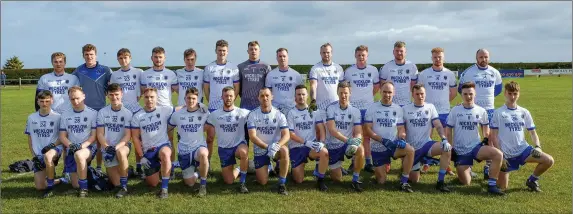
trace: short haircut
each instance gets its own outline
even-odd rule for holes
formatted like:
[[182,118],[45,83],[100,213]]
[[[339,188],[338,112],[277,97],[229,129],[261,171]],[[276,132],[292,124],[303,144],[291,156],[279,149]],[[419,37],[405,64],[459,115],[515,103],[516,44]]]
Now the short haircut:
[[411,90],[412,93],[414,90],[419,90],[423,88],[426,88],[421,84],[418,83],[414,85],[413,86]]
[[163,47],[157,46],[158,47],[154,47],[152,50],[152,54],[165,54],[165,49]]
[[344,81],[339,83],[338,82],[337,89],[349,88],[350,89],[351,87],[349,82],[348,81]]
[[518,83],[514,81],[509,81],[511,82],[506,83],[504,89],[505,87],[506,92],[518,92],[520,91],[520,87]]
[[381,89],[384,85],[388,84],[394,86],[395,86],[393,82],[389,81],[384,81],[380,86]]
[[476,51],[476,57],[479,53],[480,52],[486,52],[487,50],[483,48],[481,48]]
[[303,84],[299,84],[301,85],[297,85],[295,88],[295,90],[302,89],[308,90],[307,89],[307,87]]
[[51,56],[51,61],[53,62],[54,59],[58,57],[62,57],[65,63],[66,61],[66,55],[64,53],[60,52],[54,52]]
[[406,43],[402,41],[398,41],[394,43],[394,48],[399,48],[406,47]]
[[328,43],[326,43],[320,46],[322,47],[320,47],[321,49],[327,47],[331,47],[332,49],[332,45],[331,44],[327,42]]
[[199,92],[199,90],[197,88],[193,87],[189,88],[188,88],[185,93],[185,97],[186,96],[190,94],[198,96]]
[[37,94],[37,98],[38,100],[40,99],[44,99],[53,98],[53,95],[51,91],[47,90],[43,90],[41,91]]
[[216,43],[216,48],[219,47],[228,47],[229,45],[227,41],[222,39],[220,41],[219,39]]
[[119,49],[117,53],[117,57],[124,56],[130,56],[131,58],[131,53],[129,49],[125,48],[120,48],[122,49]]
[[269,90],[272,94],[272,88],[264,87],[263,87],[259,90],[259,94],[263,91],[265,90]]
[[188,48],[190,49],[186,49],[183,54],[185,59],[186,57],[187,59],[187,57],[192,55],[196,57],[196,51],[192,48]]
[[248,47],[255,46],[259,46],[260,48],[260,46],[258,41],[254,40],[255,41],[251,41],[248,43]]
[[143,94],[150,92],[154,92],[157,93],[157,89],[155,88],[148,87],[144,89]]
[[82,88],[79,86],[73,86],[69,88],[68,91],[68,95],[72,93],[73,92],[79,91],[83,93],[84,93]]
[[440,47],[436,47],[432,49],[431,48],[431,53],[434,54],[435,53],[439,53],[444,52],[444,49]]
[[82,49],[82,55],[86,52],[92,51],[92,50],[96,53],[97,53],[97,49],[95,45],[91,44],[87,44],[83,46]]
[[284,51],[288,53],[288,49],[286,48],[278,48],[276,52],[277,54],[282,51]]
[[108,86],[106,89],[106,94],[109,93],[118,91],[122,91],[122,90],[121,86],[117,83],[113,83],[109,85]]
[[222,89],[222,93],[226,93],[228,91],[234,91],[235,90],[234,87],[230,86],[227,86]]
[[368,47],[364,45],[361,45],[355,48],[355,53],[359,51],[364,51],[368,52]]
[[463,89],[474,88],[475,90],[475,83],[471,82],[465,82],[467,83],[463,83],[461,87],[461,89]]

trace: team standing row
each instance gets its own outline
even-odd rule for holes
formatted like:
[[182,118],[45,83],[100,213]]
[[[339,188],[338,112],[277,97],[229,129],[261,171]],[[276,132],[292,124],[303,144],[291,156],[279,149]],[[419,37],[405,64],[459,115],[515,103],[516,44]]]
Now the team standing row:
[[[487,144],[489,118],[493,116],[493,97],[501,92],[501,78],[498,71],[487,64],[489,53],[480,49],[476,54],[477,64],[465,70],[461,78],[459,90],[464,97],[464,106],[471,109],[475,95],[476,112],[451,114],[457,107],[450,112],[450,102],[456,95],[457,81],[452,72],[443,67],[443,50],[439,48],[432,49],[433,66],[419,73],[413,63],[405,60],[405,43],[397,42],[394,48],[395,60],[385,64],[379,71],[366,63],[368,48],[360,45],[355,51],[356,64],[345,70],[331,61],[332,47],[328,44],[321,46],[322,61],[313,67],[309,75],[311,104],[307,105],[306,89],[299,73],[288,67],[288,51],[283,48],[277,50],[278,67],[271,71],[270,66],[258,61],[259,45],[255,41],[248,44],[249,59],[236,67],[226,60],[228,45],[223,39],[216,43],[217,60],[206,66],[204,71],[194,67],[196,53],[191,49],[185,51],[184,56],[186,67],[173,73],[164,67],[165,51],[161,48],[154,48],[152,54],[153,68],[144,72],[130,66],[130,52],[122,48],[117,55],[122,70],[113,72],[95,61],[95,47],[87,45],[82,49],[86,63],[71,74],[64,73],[65,56],[59,52],[52,56],[55,72],[42,77],[38,85],[38,98],[39,112],[31,115],[61,114],[59,138],[47,129],[33,132],[42,137],[50,136],[52,141],[36,140],[30,135],[31,150],[42,167],[53,168],[54,157],[65,148],[65,171],[72,174],[72,184],[80,189],[80,196],[87,196],[85,165],[98,153],[105,156],[106,166],[120,197],[126,193],[127,156],[130,147],[129,138],[134,140],[138,165],[144,165],[147,183],[155,186],[161,181],[160,197],[167,197],[167,186],[172,165],[172,127],[178,127],[178,153],[185,183],[192,185],[197,178],[201,179],[199,195],[206,195],[206,175],[212,150],[213,138],[217,136],[224,180],[228,184],[241,177],[239,191],[248,192],[244,182],[248,165],[248,142],[254,143],[256,176],[259,182],[265,185],[271,158],[278,160],[279,178],[278,193],[286,194],[285,182],[290,163],[295,182],[301,182],[307,157],[319,160],[314,174],[318,177],[318,189],[326,190],[323,180],[326,169],[330,167],[332,180],[340,180],[343,170],[340,166],[345,156],[352,158],[353,188],[361,192],[359,174],[363,167],[374,169],[378,181],[383,184],[386,171],[379,168],[390,164],[390,158],[405,158],[400,188],[408,193],[412,191],[407,181],[418,181],[421,158],[440,155],[440,169],[437,188],[442,191],[449,191],[443,180],[451,158],[451,142],[464,144],[462,138],[473,144],[480,142],[477,124],[482,124],[483,142]],[[504,126],[514,133],[521,133],[521,141],[507,142],[501,136],[501,148],[506,159],[511,160],[517,155],[526,156],[510,164],[514,168],[528,161],[542,162],[527,183],[530,188],[539,190],[536,177],[552,165],[553,159],[539,150],[524,149],[523,127],[534,128],[528,112],[521,108],[521,120],[512,112],[513,123]],[[467,174],[473,158],[492,161],[492,171],[486,172],[491,193],[503,194],[496,186],[497,174],[503,159],[494,147],[454,147],[457,154],[464,156],[463,169],[458,168],[460,180],[469,182]],[[54,181],[53,169],[47,170],[46,195],[50,195]],[[435,144],[430,139],[432,124],[443,141]],[[170,98],[173,91],[179,93],[178,108],[172,107]],[[41,100],[54,100],[42,113]],[[374,103],[374,94],[382,92],[382,102]],[[233,107],[236,96],[241,96],[241,108]],[[452,139],[450,128],[458,125],[456,138]],[[463,88],[474,91],[467,102]],[[519,93],[515,83],[505,91]],[[142,110],[137,102],[143,94],[145,105]],[[234,169],[235,157],[240,158],[240,167]],[[201,101],[204,94],[207,99],[208,111]],[[458,116],[467,114],[468,119],[457,122]],[[539,141],[532,128],[534,143],[539,147]],[[27,130],[31,125],[38,118],[28,119]],[[111,104],[104,108],[106,93]],[[115,174],[108,169],[120,165]],[[49,121],[50,127],[58,127],[55,121]],[[82,84],[82,89],[69,87]],[[378,105],[387,109],[373,110]],[[471,138],[459,130],[470,132]],[[85,96],[88,108],[82,105]],[[195,167],[199,167],[199,175],[195,174]],[[49,96],[41,90],[52,91]],[[207,140],[203,136],[203,131],[207,132]]]

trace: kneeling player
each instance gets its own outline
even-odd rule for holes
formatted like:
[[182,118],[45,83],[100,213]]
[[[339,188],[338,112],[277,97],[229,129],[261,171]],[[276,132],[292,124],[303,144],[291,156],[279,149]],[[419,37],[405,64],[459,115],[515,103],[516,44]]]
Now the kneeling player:
[[278,163],[280,168],[279,175],[278,194],[288,195],[285,184],[290,162],[289,151],[286,145],[290,139],[287,121],[285,116],[279,110],[272,106],[271,102],[273,98],[272,93],[270,88],[260,88],[258,98],[261,106],[254,110],[248,115],[247,126],[250,140],[255,144],[254,149],[254,154],[255,170],[257,181],[264,186],[267,182],[269,173],[268,169],[271,159]]
[[[470,168],[473,164],[474,159],[480,162],[483,160],[491,160],[488,183],[488,192],[498,195],[505,195],[497,187],[496,183],[502,162],[503,155],[501,151],[492,146],[487,146],[489,133],[488,118],[486,110],[483,108],[474,104],[475,92],[475,84],[472,82],[462,84],[462,105],[458,105],[452,108],[447,120],[446,135],[450,142],[453,142],[452,159],[456,168],[460,182],[464,185],[469,185],[471,181]],[[478,128],[478,124],[480,124],[484,138],[480,143],[480,134]]]
[[290,132],[290,140],[289,145],[292,174],[295,183],[302,183],[304,178],[304,169],[308,158],[319,161],[317,169],[315,171],[315,176],[317,176],[317,188],[321,191],[325,191],[328,189],[324,182],[324,176],[328,167],[329,158],[327,149],[324,148],[325,132],[322,119],[319,112],[312,112],[306,103],[307,99],[307,88],[303,85],[297,85],[295,89],[295,98],[296,106],[287,113],[287,120]]
[[70,173],[73,188],[80,188],[79,197],[87,197],[88,193],[87,167],[96,154],[97,147],[95,143],[96,139],[96,128],[97,112],[84,104],[85,95],[81,88],[77,86],[73,86],[68,90],[69,98],[71,102],[73,110],[64,112],[61,117],[60,124],[60,129],[59,136],[61,141],[67,149],[67,153],[65,161],[64,173]]
[[[509,178],[509,173],[518,169],[526,163],[537,163],[532,175],[525,182],[526,186],[531,190],[537,192],[541,192],[538,182],[539,177],[546,171],[553,166],[554,160],[552,156],[541,151],[540,143],[531,114],[527,109],[517,105],[517,101],[520,95],[520,88],[518,83],[511,81],[505,85],[505,105],[495,110],[491,122],[491,139],[497,148],[501,148],[507,165],[507,169],[503,169],[499,177],[499,186],[504,190],[508,188]],[[526,128],[529,132],[532,140],[535,145],[535,148],[529,145],[525,139],[523,130]]]
[[140,156],[140,162],[144,170],[146,183],[150,186],[155,187],[161,182],[161,189],[158,193],[158,197],[162,199],[168,198],[168,185],[170,178],[170,173],[172,166],[171,160],[172,150],[172,142],[169,141],[168,134],[168,119],[173,112],[173,107],[169,106],[157,106],[157,89],[153,88],[147,88],[143,91],[145,104],[143,109],[134,114],[132,118],[132,133],[136,151],[136,155]]
[[49,197],[53,195],[53,186],[58,183],[60,183],[60,179],[55,179],[55,167],[57,164],[62,152],[62,146],[59,146],[58,133],[61,115],[50,109],[53,102],[53,96],[51,92],[47,90],[42,90],[37,95],[37,103],[40,108],[37,112],[30,114],[27,120],[25,134],[27,134],[29,147],[33,157],[32,159],[34,163],[34,182],[37,190],[45,190],[43,197]]
[[[223,109],[218,109],[211,113],[206,123],[208,130],[214,131],[217,139],[218,150],[222,171],[221,171],[223,179],[226,184],[232,184],[236,178],[240,175],[240,183],[238,188],[240,193],[248,193],[248,190],[245,184],[248,167],[248,147],[246,142],[244,129],[249,111],[245,109],[239,108],[234,105],[235,97],[235,88],[228,86],[222,89]],[[234,168],[236,163],[236,159],[240,159],[240,167]]]
[[[412,87],[412,91],[414,102],[403,107],[403,114],[406,131],[406,142],[410,144],[415,150],[414,164],[413,171],[410,173],[409,180],[415,183],[419,181],[420,172],[419,171],[419,166],[424,157],[431,157],[440,155],[440,169],[438,175],[438,180],[436,188],[442,192],[451,192],[444,182],[446,170],[450,163],[451,153],[451,146],[445,136],[444,130],[438,116],[437,111],[433,104],[427,103],[425,101],[425,90],[424,86],[420,84],[417,84]],[[441,143],[431,140],[432,125],[436,130],[442,139]]]
[[106,168],[107,174],[111,182],[116,188],[116,197],[120,198],[127,194],[128,160],[128,156],[130,152],[131,144],[129,141],[131,137],[131,130],[132,112],[124,106],[122,101],[123,93],[122,89],[118,83],[112,83],[106,88],[107,97],[111,104],[103,108],[98,112],[97,125],[97,139],[101,146],[104,159],[104,164]]
[[327,133],[326,144],[329,154],[329,166],[331,170],[331,177],[334,181],[341,182],[342,178],[342,164],[345,156],[349,159],[354,158],[352,185],[353,189],[358,192],[363,192],[359,178],[360,172],[365,163],[364,150],[362,143],[362,131],[361,114],[359,110],[351,105],[349,101],[351,95],[349,82],[342,82],[338,84],[337,89],[339,100],[330,104],[327,108]]
[[402,174],[400,177],[400,190],[406,192],[413,192],[411,186],[407,183],[414,159],[414,148],[406,143],[403,139],[405,138],[405,133],[402,108],[399,105],[392,103],[394,92],[394,84],[391,82],[383,82],[381,88],[381,101],[373,104],[367,109],[365,121],[366,125],[366,134],[373,140],[371,144],[373,162],[376,179],[379,184],[385,183],[387,174],[386,166],[390,164],[392,159],[402,158]]

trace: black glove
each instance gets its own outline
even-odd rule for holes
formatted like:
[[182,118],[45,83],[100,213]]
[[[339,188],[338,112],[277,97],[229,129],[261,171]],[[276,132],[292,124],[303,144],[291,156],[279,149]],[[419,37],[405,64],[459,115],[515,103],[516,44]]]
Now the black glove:
[[309,110],[312,111],[317,111],[317,108],[316,101],[317,100],[313,99],[310,104],[309,106]]
[[48,152],[50,150],[56,147],[57,146],[53,143],[50,143],[50,144],[46,146],[41,150],[42,154],[44,154]]
[[105,152],[109,154],[115,154],[116,152],[116,150],[114,146],[108,146],[105,148]]
[[483,146],[489,145],[489,141],[487,137],[484,137],[481,143]]
[[68,149],[68,154],[71,155],[76,154],[74,153],[81,149],[81,145],[79,144],[72,144]]
[[40,156],[36,156],[32,158],[32,162],[34,163],[34,167],[39,170],[42,170],[46,168],[45,163],[43,163],[43,162],[40,158],[42,157]]

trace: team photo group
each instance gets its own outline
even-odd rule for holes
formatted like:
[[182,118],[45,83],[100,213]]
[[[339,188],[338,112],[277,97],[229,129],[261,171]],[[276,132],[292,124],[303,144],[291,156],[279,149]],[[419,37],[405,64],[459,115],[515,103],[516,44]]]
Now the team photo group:
[[[368,63],[368,46],[360,45],[354,51],[355,63],[345,69],[333,61],[333,45],[326,43],[317,48],[322,59],[312,67],[307,78],[289,66],[288,48],[276,49],[277,67],[273,69],[269,64],[260,60],[260,44],[253,40],[246,45],[248,59],[238,65],[228,61],[229,43],[220,39],[214,46],[216,60],[201,69],[195,66],[198,54],[194,49],[186,49],[181,56],[186,67],[173,71],[165,67],[166,51],[161,47],[153,48],[150,56],[153,66],[144,71],[131,65],[131,52],[125,48],[117,50],[117,60],[121,68],[115,71],[97,61],[97,48],[90,43],[82,47],[84,62],[71,73],[65,73],[66,55],[60,52],[52,53],[51,60],[54,71],[42,76],[38,82],[35,99],[36,111],[28,117],[25,130],[34,166],[34,186],[46,197],[54,196],[54,186],[71,184],[80,197],[88,197],[88,169],[94,159],[98,170],[104,168],[117,198],[129,195],[128,177],[130,165],[134,165],[137,177],[151,187],[158,187],[157,197],[168,198],[168,188],[176,167],[181,169],[182,183],[195,188],[199,197],[207,196],[207,178],[220,170],[224,185],[232,185],[238,193],[249,193],[247,186],[247,172],[253,169],[257,184],[266,185],[270,176],[276,176],[278,181],[270,190],[287,196],[287,178],[294,186],[304,181],[306,164],[315,163],[313,174],[318,191],[328,191],[325,179],[341,184],[344,176],[353,177],[349,187],[356,192],[364,191],[362,181],[369,180],[372,173],[378,185],[385,185],[391,166],[400,166],[398,190],[408,193],[414,192],[422,174],[433,164],[439,167],[435,185],[436,192],[452,192],[445,180],[446,175],[456,176],[462,185],[469,185],[477,176],[474,163],[485,162],[483,178],[489,194],[502,196],[509,187],[509,174],[527,163],[536,165],[529,178],[519,183],[531,191],[540,192],[539,178],[554,164],[553,157],[543,152],[531,112],[517,104],[520,94],[520,85],[512,80],[503,84],[499,71],[489,65],[489,51],[480,48],[475,54],[475,64],[463,71],[459,77],[444,66],[445,50],[438,47],[428,50],[433,65],[420,72],[414,63],[406,60],[406,43],[399,41],[393,45],[394,59],[377,68]],[[494,108],[494,98],[503,95],[506,102],[498,108]],[[56,167],[61,158],[63,165],[62,177],[57,178]],[[219,157],[220,166],[210,165],[214,152]],[[462,103],[453,103],[455,96],[461,96]],[[525,131],[529,132],[531,145],[527,142]],[[345,160],[351,164],[347,169],[342,166]],[[129,155],[135,155],[135,163],[129,161]],[[173,93],[177,93],[177,100],[172,100]]]

